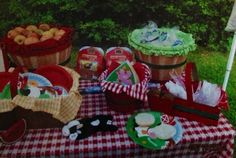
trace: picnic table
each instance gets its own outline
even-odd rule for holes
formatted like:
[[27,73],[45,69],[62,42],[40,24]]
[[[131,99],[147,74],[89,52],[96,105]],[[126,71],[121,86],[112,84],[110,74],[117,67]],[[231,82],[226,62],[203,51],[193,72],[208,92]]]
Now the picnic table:
[[[82,140],[74,141],[69,140],[68,138],[62,135],[62,128],[33,129],[29,129],[24,137],[19,141],[11,145],[0,144],[0,157],[87,157],[126,157],[124,158],[133,157],[190,157],[223,157],[228,158],[233,156],[235,130],[223,114],[220,115],[218,126],[206,126],[195,121],[189,121],[184,118],[177,117],[183,129],[183,138],[179,143],[169,148],[161,150],[152,150],[139,146],[128,137],[125,127],[127,121],[131,114],[119,113],[111,110],[107,104],[104,93],[98,94],[87,94],[83,96],[83,101],[77,117],[89,117],[101,114],[113,116],[113,124],[119,127],[116,132],[98,132],[91,136]],[[80,80],[80,88],[84,88],[88,86],[95,86],[99,83],[86,80]]]

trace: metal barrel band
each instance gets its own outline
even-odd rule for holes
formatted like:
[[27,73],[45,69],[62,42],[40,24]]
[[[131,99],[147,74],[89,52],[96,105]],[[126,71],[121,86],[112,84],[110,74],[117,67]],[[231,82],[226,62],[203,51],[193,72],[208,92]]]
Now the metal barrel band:
[[147,65],[151,68],[156,69],[172,69],[180,67],[184,65],[187,61],[187,59],[182,62],[178,64],[172,65],[157,65],[146,62],[141,60],[137,57],[136,56],[136,60],[139,62],[141,62]]

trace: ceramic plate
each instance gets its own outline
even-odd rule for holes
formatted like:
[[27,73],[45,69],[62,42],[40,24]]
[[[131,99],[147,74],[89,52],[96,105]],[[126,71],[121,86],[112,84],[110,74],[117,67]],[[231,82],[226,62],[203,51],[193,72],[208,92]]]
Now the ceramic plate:
[[[135,121],[135,116],[144,112],[140,112],[136,113],[129,117],[129,118],[126,125],[126,130],[128,134],[129,137],[136,143],[146,148],[160,150],[160,149],[164,149],[168,147],[172,146],[176,144],[182,139],[183,131],[182,127],[178,120],[175,118],[171,116],[157,112],[153,111],[148,111],[144,113],[148,113],[154,116],[155,120],[155,122],[151,125],[147,127],[139,127]],[[160,125],[161,124],[167,124],[175,128],[175,132],[173,136],[169,139],[165,140],[164,139],[156,138],[151,137],[148,133],[149,130],[156,127]],[[143,134],[140,135],[140,130]]]

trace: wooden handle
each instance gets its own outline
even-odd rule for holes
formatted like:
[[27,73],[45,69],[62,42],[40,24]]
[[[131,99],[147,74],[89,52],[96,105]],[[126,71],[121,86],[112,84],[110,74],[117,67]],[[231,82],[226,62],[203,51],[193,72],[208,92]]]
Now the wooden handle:
[[191,105],[193,101],[193,95],[192,97],[193,91],[193,81],[199,81],[199,79],[196,66],[195,63],[190,62],[188,63],[187,63],[185,71],[185,84],[187,96],[187,101],[189,105]]

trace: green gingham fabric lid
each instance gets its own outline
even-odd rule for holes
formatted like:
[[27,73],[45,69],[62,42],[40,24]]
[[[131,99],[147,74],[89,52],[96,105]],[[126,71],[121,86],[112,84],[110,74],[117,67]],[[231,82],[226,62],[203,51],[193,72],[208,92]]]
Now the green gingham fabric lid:
[[182,55],[187,55],[189,51],[192,51],[196,49],[196,47],[194,39],[193,39],[191,34],[185,33],[176,29],[172,28],[173,29],[167,28],[157,28],[156,24],[152,22],[148,24],[148,25],[141,29],[135,29],[134,31],[129,34],[128,39],[129,44],[135,49],[140,51],[144,54],[149,55],[163,55],[167,56]]

